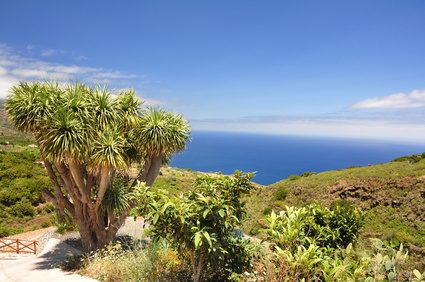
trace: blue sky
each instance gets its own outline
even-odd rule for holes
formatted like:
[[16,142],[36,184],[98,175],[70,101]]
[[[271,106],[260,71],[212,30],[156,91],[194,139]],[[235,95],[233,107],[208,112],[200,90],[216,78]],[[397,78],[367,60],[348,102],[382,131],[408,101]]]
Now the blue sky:
[[420,142],[425,139],[425,1],[246,1],[20,1],[0,1],[0,97],[6,97],[11,86],[22,80],[53,78],[67,81],[78,79],[91,83],[107,83],[112,91],[134,88],[146,105],[165,107],[185,115],[190,121],[194,130],[210,130],[250,132],[273,134],[373,139],[385,139]]

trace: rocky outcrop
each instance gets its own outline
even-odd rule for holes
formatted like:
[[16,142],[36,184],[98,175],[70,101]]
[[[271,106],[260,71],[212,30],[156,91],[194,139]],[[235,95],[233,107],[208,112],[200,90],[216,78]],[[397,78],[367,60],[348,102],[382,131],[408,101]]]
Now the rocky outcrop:
[[417,177],[407,176],[396,179],[369,178],[363,179],[340,179],[338,183],[329,190],[329,197],[334,199],[338,197],[349,201],[365,210],[371,209],[380,205],[387,206],[394,208],[401,208],[404,212],[404,217],[409,220],[418,220],[425,221],[425,176]]

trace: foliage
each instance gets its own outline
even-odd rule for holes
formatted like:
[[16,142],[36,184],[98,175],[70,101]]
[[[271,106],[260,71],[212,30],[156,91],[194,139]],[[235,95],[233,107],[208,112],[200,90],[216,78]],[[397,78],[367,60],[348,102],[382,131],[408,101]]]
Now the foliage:
[[338,200],[336,200],[331,202],[330,206],[330,210],[333,211],[337,210],[338,208],[344,211],[348,211],[354,209],[355,209],[354,205],[346,200],[342,199]]
[[42,205],[45,201],[41,193],[42,187],[51,187],[49,180],[45,171],[40,165],[36,164],[36,160],[41,158],[40,154],[35,148],[25,148],[18,151],[0,151],[0,237],[5,237],[32,230],[42,227],[38,224],[27,224],[33,219],[38,218],[43,216],[47,213],[51,213],[55,209],[43,211]]
[[298,179],[301,177],[298,175],[290,175],[288,178],[289,181],[293,181]]
[[59,219],[57,218],[57,214],[52,215],[51,217],[51,221],[57,228],[57,232],[61,234],[64,234],[71,231],[77,231],[78,229],[75,223],[72,221],[68,211],[66,209],[65,212],[68,216]]
[[20,200],[13,205],[10,210],[13,215],[20,217],[29,216],[33,216],[34,214],[34,210],[31,204],[28,199],[24,198]]
[[407,253],[403,253],[402,245],[398,251],[384,246],[379,239],[372,239],[373,246],[378,246],[378,248],[373,247],[372,254],[366,254],[355,251],[351,243],[345,249],[321,248],[314,244],[310,244],[309,247],[299,245],[292,251],[287,248],[283,249],[277,248],[275,252],[264,255],[254,260],[254,264],[253,271],[244,276],[240,276],[240,281],[397,281],[406,276],[400,270],[406,259]]
[[[274,253],[265,260],[259,260],[254,268],[253,276],[257,279],[265,279],[269,281],[283,281],[283,277],[292,277],[296,281],[307,279],[318,281],[350,280],[359,281],[379,281],[384,280],[395,281],[401,277],[401,266],[407,258],[407,253],[403,254],[403,245],[397,251],[387,246],[379,239],[372,239],[372,253],[368,255],[355,252],[352,244],[356,240],[359,230],[350,229],[351,235],[346,240],[339,238],[342,232],[338,229],[347,229],[346,223],[351,221],[355,213],[355,220],[360,222],[362,215],[354,208],[344,209],[337,205],[334,212],[319,205],[300,208],[288,207],[278,215],[273,213],[268,217],[269,227],[267,233],[272,244]],[[342,219],[341,216],[349,218],[349,220]],[[337,222],[331,226],[332,221]],[[281,271],[285,272],[282,277]],[[345,213],[340,213],[343,209]]]
[[288,190],[284,186],[280,186],[277,190],[275,196],[275,200],[283,200],[281,201],[285,200],[288,194]]
[[414,277],[412,281],[418,282],[422,282],[425,281],[425,272],[422,273],[420,272],[416,269],[413,271]]
[[249,180],[253,177],[252,173],[243,173],[236,171],[232,177],[225,177],[215,178],[208,176],[199,177],[195,180],[194,189],[181,194],[180,197],[168,197],[166,192],[162,190],[150,191],[140,184],[138,199],[139,204],[138,211],[140,215],[144,215],[151,225],[150,233],[154,241],[163,238],[171,242],[180,254],[185,254],[190,258],[195,281],[200,281],[202,270],[207,264],[215,274],[225,276],[233,272],[240,272],[250,266],[247,248],[249,248],[246,241],[239,239],[232,239],[234,226],[240,223],[245,214],[244,207],[245,203],[240,200],[241,195],[249,193],[254,187]]
[[114,178],[113,182],[110,188],[106,190],[104,197],[102,201],[101,208],[109,214],[113,214],[120,215],[125,213],[130,210],[130,199],[132,195],[132,191],[129,185],[129,180],[122,175],[121,176]]
[[[409,268],[415,268],[422,269],[420,263],[421,251],[425,246],[425,215],[422,209],[424,197],[425,179],[421,176],[425,175],[425,159],[412,164],[407,161],[399,162],[393,162],[367,167],[359,167],[319,173],[313,177],[302,177],[293,181],[286,179],[266,187],[259,189],[257,193],[250,195],[246,198],[249,217],[242,227],[245,233],[249,233],[254,223],[258,221],[262,222],[263,212],[267,207],[274,206],[283,207],[275,202],[274,195],[277,187],[285,186],[290,192],[283,203],[290,206],[301,207],[312,204],[317,200],[329,208],[333,201],[344,200],[365,211],[364,227],[359,242],[362,246],[368,244],[367,238],[373,234],[383,241],[393,242],[393,247],[398,247],[401,242],[411,250],[408,260]],[[262,239],[266,239],[266,233],[260,232],[257,236]],[[417,253],[416,258],[413,250]]]
[[391,161],[394,162],[406,162],[406,161],[410,163],[414,163],[418,162],[425,157],[425,152],[420,155],[414,154],[410,156],[405,156],[397,158]]
[[263,215],[267,215],[271,214],[271,213],[273,209],[272,207],[268,207],[264,209],[263,214]]
[[84,250],[89,251],[103,246],[112,240],[119,228],[123,223],[133,203],[130,199],[131,191],[126,188],[137,185],[135,180],[132,185],[119,187],[113,184],[115,176],[119,175],[133,164],[142,165],[136,180],[146,181],[148,186],[152,185],[164,160],[170,160],[171,155],[184,149],[190,138],[190,126],[183,116],[172,112],[157,108],[141,108],[142,103],[136,96],[133,90],[124,91],[115,96],[107,88],[99,85],[92,87],[77,81],[62,86],[57,82],[23,82],[13,86],[5,105],[9,119],[15,128],[22,132],[34,134],[43,162],[48,174],[52,189],[42,189],[43,196],[55,206],[62,220],[66,218],[70,223],[73,219],[80,232]]
[[318,174],[316,172],[312,172],[306,171],[307,172],[303,172],[301,175],[301,177],[307,177],[312,176]]
[[288,207],[277,216],[274,212],[266,218],[270,226],[266,232],[271,240],[280,248],[290,248],[293,252],[297,246],[308,246],[314,244],[321,247],[329,248],[344,248],[349,244],[355,242],[360,234],[360,230],[363,224],[363,213],[356,208],[345,210],[339,207],[334,210],[330,210],[318,204],[302,208]]
[[61,265],[62,269],[67,271],[78,270],[86,275],[101,281],[190,281],[190,269],[186,261],[177,254],[165,240],[160,240],[157,242],[153,242],[146,246],[143,241],[128,241],[111,243],[103,249],[85,255],[73,256],[71,257]]

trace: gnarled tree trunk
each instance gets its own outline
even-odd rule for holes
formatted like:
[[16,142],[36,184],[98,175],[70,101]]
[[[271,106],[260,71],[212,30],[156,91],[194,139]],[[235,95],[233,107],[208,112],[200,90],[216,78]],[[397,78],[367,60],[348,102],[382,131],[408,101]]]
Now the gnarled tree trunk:
[[[55,162],[55,167],[58,172],[58,176],[54,171],[51,163],[44,158],[44,162],[51,181],[54,188],[54,195],[46,188],[42,189],[42,194],[45,198],[53,203],[61,215],[66,216],[65,210],[68,211],[77,226],[80,233],[84,251],[89,252],[95,250],[104,246],[113,240],[119,228],[124,224],[127,214],[120,215],[110,214],[106,211],[100,211],[99,206],[105,193],[104,190],[108,189],[110,184],[103,184],[103,193],[97,193],[96,197],[92,197],[91,192],[92,188],[99,190],[98,186],[94,187],[97,183],[92,179],[93,175],[84,171],[84,166],[80,164],[76,163]],[[103,183],[109,179],[109,173],[101,173],[98,175],[108,178],[103,180],[97,180]],[[63,186],[63,191],[59,184],[58,177]],[[73,221],[69,218],[70,222]]]

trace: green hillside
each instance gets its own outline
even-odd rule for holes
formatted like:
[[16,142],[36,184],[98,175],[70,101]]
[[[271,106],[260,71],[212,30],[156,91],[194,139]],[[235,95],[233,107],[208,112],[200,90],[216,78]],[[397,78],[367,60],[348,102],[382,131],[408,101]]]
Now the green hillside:
[[266,215],[273,211],[278,212],[287,205],[300,207],[317,202],[329,207],[333,201],[346,201],[362,209],[365,213],[365,224],[359,244],[367,242],[367,238],[379,238],[386,241],[395,246],[402,243],[409,248],[411,253],[421,258],[425,251],[425,160],[423,156],[416,155],[397,159],[389,163],[365,167],[354,167],[337,171],[329,171],[317,174],[305,172],[302,177],[295,175],[274,184],[261,188],[246,198],[248,210],[247,219],[243,226],[244,232],[261,238],[265,238],[264,234],[260,232],[262,227],[266,227],[265,222]]

